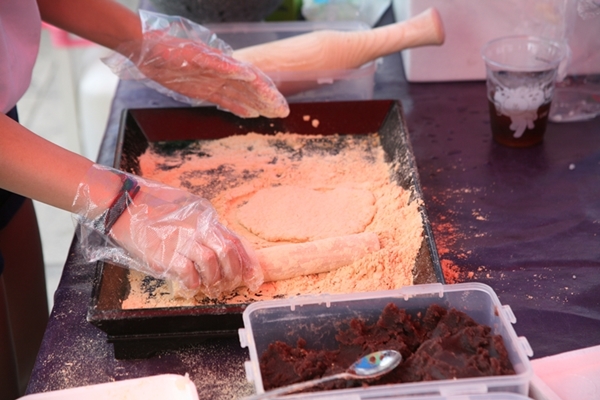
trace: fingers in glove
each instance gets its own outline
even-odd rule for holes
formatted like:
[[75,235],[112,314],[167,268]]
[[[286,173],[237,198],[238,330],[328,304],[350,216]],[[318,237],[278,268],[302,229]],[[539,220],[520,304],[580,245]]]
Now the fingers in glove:
[[[202,43],[166,36],[160,33],[148,34],[144,44],[145,51],[141,53],[138,63],[142,72],[154,69],[171,69],[174,73],[178,73],[180,69],[187,69],[197,74],[202,73],[209,73],[223,78],[250,81],[256,78],[256,73],[240,62],[214,48]],[[153,79],[152,74],[148,76]]]
[[187,255],[192,263],[200,278],[203,287],[212,287],[218,284],[223,278],[218,258],[215,252],[209,248],[197,243],[196,242]]
[[174,38],[160,38],[150,51],[141,56],[138,67],[148,77],[159,82],[164,86],[192,98],[208,100],[237,115],[246,118],[262,115],[269,118],[286,117],[289,113],[289,108],[285,99],[266,75],[251,64],[239,61],[223,53],[219,50],[203,44]]
[[255,118],[261,115],[258,111],[239,102],[234,98],[228,97],[224,90],[217,90],[207,97],[207,100],[215,104],[220,108],[224,110],[228,111],[240,117],[245,118]]
[[255,67],[249,65],[254,71],[256,75],[256,79],[248,83],[237,81],[231,83],[227,89],[231,89],[232,97],[239,93],[246,96],[241,100],[246,106],[255,110],[260,114],[269,118],[283,118],[289,116],[289,106],[284,96],[280,93],[275,84],[271,81],[269,77]]
[[221,270],[228,284],[227,290],[232,290],[242,285],[243,281],[243,266],[238,250],[230,241],[223,249],[220,260],[221,262]]
[[200,287],[201,277],[198,272],[193,263],[188,261],[180,270],[176,272],[172,279],[180,281],[182,285],[191,290],[196,290]]
[[255,290],[263,283],[264,277],[262,270],[254,253],[249,243],[240,237],[233,234],[230,238],[232,245],[235,248],[242,266],[242,274],[243,284],[253,290]]
[[239,249],[235,244],[234,240],[236,239],[235,235],[218,223],[214,223],[204,237],[204,244],[212,249],[217,254],[222,278],[221,291],[227,291],[232,290],[242,285],[243,264],[239,253]]
[[167,264],[159,258],[153,258],[151,257],[145,260],[146,264],[146,268],[140,268],[140,271],[160,279],[167,279],[178,283],[187,289],[192,291],[196,291],[200,288],[201,276],[195,267],[193,262],[187,258],[183,256],[175,254],[174,258]]
[[[201,69],[207,71],[211,74],[221,77],[221,78],[232,79],[243,81],[253,81],[256,77],[256,73],[244,64],[222,53],[217,49],[207,48],[209,49],[194,49],[197,54],[189,58],[189,60]],[[195,43],[193,46],[197,46]]]
[[271,85],[258,78],[252,82],[244,82],[229,80],[209,95],[207,99],[212,102],[230,111],[239,116],[247,118],[250,117],[264,116],[268,118],[282,118],[289,115],[289,107],[284,97],[278,91],[274,85]]

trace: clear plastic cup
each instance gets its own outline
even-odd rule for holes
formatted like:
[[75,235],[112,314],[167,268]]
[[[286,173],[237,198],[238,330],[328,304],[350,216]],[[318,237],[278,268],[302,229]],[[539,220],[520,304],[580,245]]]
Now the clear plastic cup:
[[565,56],[565,46],[553,40],[530,36],[509,36],[492,40],[483,47],[482,54],[486,67],[487,96],[489,106],[492,135],[496,142],[513,147],[526,147],[541,143],[545,132],[559,65]]

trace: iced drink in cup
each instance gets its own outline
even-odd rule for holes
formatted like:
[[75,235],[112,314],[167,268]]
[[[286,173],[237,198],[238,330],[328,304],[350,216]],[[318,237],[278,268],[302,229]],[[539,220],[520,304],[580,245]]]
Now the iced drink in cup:
[[508,146],[523,147],[541,143],[545,132],[559,64],[565,56],[565,47],[556,41],[530,36],[510,36],[492,40],[483,47],[482,54],[486,66],[487,84],[487,92],[490,114],[492,134],[495,141]]

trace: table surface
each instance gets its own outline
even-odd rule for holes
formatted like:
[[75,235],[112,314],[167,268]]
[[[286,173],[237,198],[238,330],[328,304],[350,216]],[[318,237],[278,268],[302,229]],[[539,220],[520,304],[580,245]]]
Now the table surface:
[[[514,326],[518,335],[527,337],[536,358],[600,344],[600,118],[591,121],[549,125],[543,145],[525,149],[506,148],[491,141],[485,86],[484,82],[410,83],[405,81],[400,55],[394,54],[384,58],[375,75],[374,99],[398,99],[402,103],[417,164],[427,209],[440,255],[450,281],[475,281],[491,285],[503,304],[510,305],[518,321]],[[203,398],[222,399],[236,398],[253,393],[252,385],[245,380],[244,364],[249,357],[236,338],[215,340],[184,350],[166,351],[146,360],[116,360],[104,333],[85,320],[95,274],[93,266],[83,261],[74,239],[55,298],[54,306],[27,392],[34,393],[164,373],[189,374]],[[121,82],[116,92],[98,162],[112,166],[121,111],[128,108],[169,107],[182,105],[136,83]],[[380,24],[392,23],[393,16],[389,10]]]

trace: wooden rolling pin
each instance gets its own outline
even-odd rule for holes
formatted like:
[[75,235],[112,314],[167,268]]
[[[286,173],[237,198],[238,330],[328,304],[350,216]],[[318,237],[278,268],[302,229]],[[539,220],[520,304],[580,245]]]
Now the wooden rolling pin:
[[351,263],[356,260],[361,258],[370,253],[381,249],[377,235],[371,231],[358,234],[329,238],[303,243],[274,246],[257,250],[258,259],[264,274],[265,282],[282,280],[294,277],[330,271]]
[[332,70],[354,69],[374,59],[408,48],[429,45],[440,45],[444,42],[445,36],[443,25],[438,12],[435,8],[430,8],[407,20],[373,29],[362,31],[339,31],[325,30],[313,32],[259,45],[244,48],[234,51],[233,57],[239,60],[249,62],[255,65],[265,72],[273,71]]

